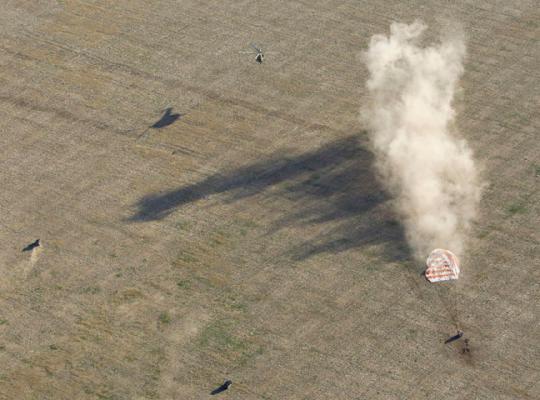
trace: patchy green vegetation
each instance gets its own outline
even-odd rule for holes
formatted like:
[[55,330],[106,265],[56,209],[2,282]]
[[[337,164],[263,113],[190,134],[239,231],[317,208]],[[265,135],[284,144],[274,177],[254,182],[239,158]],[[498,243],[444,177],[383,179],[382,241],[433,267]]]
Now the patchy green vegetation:
[[210,238],[209,245],[212,247],[217,247],[224,244],[225,242],[225,240],[221,237],[218,236],[211,239]]
[[246,219],[244,219],[238,218],[234,220],[235,222],[236,228],[240,236],[245,237],[248,233],[250,231],[258,227],[258,225],[255,221]]
[[187,280],[182,280],[177,282],[177,287],[183,289],[190,289],[191,287],[191,281]]
[[232,295],[227,296],[225,303],[228,308],[235,311],[239,311],[246,312],[247,310],[247,306],[248,305],[243,302],[239,298],[234,295],[230,294]]
[[235,322],[231,320],[220,319],[222,320],[217,320],[206,326],[199,336],[196,345],[208,351],[216,351],[233,362],[240,366],[245,365],[250,359],[264,353],[264,348],[259,344],[255,343],[249,338],[240,337],[233,333]]
[[121,294],[121,298],[126,301],[131,301],[140,298],[144,297],[143,293],[139,290],[135,288],[126,288]]
[[93,286],[89,286],[82,289],[82,293],[89,294],[97,294],[101,292],[101,290],[99,287]]
[[487,229],[483,229],[477,234],[477,238],[482,239],[486,238],[491,232],[491,231]]
[[166,312],[161,312],[159,316],[159,322],[162,324],[169,324],[171,321],[172,320],[170,315]]
[[202,332],[199,337],[198,344],[203,347],[213,347],[222,348],[235,351],[243,351],[246,347],[245,343],[231,333],[232,327],[231,321],[219,320],[208,325]]
[[189,228],[190,224],[189,222],[184,220],[179,220],[181,221],[177,221],[174,225],[177,229],[182,230],[186,230]]
[[194,255],[184,251],[180,253],[176,261],[175,260],[175,264],[179,264],[179,260],[180,261],[184,263],[192,263],[198,261],[198,260]]
[[235,220],[238,225],[239,225],[249,229],[254,229],[258,227],[259,226],[258,222],[257,222],[253,219],[238,218]]
[[527,212],[525,205],[521,203],[514,203],[509,206],[508,206],[506,210],[508,214],[513,215],[518,214],[522,214]]

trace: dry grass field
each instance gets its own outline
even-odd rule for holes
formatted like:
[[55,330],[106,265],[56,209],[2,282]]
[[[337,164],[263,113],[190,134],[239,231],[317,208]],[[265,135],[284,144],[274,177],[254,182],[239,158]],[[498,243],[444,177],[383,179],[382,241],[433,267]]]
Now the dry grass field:
[[[234,386],[217,397],[236,399],[540,399],[539,191],[540,173],[540,11],[536,0],[374,1],[63,0],[5,0],[0,8],[0,399],[204,399],[227,378]],[[487,184],[458,282],[431,285],[421,276],[424,266],[413,261],[388,196],[374,177],[373,158],[358,112],[366,99],[367,72],[359,57],[374,33],[388,33],[392,21],[412,22],[417,17],[428,23],[430,39],[438,37],[438,26],[460,23],[467,37],[468,56],[457,102],[459,130],[473,148]],[[460,327],[470,341],[471,353],[462,353],[463,341],[443,344]],[[268,52],[263,65],[244,52],[253,41]],[[39,237],[44,245],[32,254],[20,250]],[[167,108],[180,115],[152,128]]]

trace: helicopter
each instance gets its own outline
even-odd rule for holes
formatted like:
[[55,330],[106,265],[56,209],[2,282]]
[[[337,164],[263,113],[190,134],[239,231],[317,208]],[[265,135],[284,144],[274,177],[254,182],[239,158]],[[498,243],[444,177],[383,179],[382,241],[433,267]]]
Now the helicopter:
[[260,64],[262,64],[265,58],[265,52],[263,52],[262,48],[258,46],[251,42],[250,46],[253,50],[248,51],[243,51],[240,53],[247,54],[253,54],[254,49],[255,53],[255,61]]

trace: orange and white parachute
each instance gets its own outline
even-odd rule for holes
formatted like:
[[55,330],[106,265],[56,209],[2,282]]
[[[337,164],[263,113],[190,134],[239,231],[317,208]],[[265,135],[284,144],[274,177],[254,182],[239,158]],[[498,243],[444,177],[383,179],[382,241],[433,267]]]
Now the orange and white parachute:
[[458,279],[460,271],[458,258],[449,250],[441,249],[434,249],[426,260],[427,267],[425,274],[426,278],[431,282],[437,282]]

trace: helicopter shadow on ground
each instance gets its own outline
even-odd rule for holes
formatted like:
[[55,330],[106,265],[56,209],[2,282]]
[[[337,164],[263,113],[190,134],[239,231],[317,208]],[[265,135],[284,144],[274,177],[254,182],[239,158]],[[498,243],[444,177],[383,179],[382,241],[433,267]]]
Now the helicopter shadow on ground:
[[223,202],[234,202],[257,195],[266,205],[268,200],[287,200],[292,207],[272,223],[267,233],[272,234],[284,228],[298,228],[327,223],[321,234],[302,241],[285,252],[294,259],[301,260],[321,253],[336,253],[369,245],[384,244],[384,257],[394,261],[407,259],[411,256],[405,241],[403,229],[391,211],[388,194],[383,190],[375,176],[373,155],[367,148],[363,135],[353,135],[331,142],[318,149],[293,156],[284,151],[278,151],[266,159],[228,172],[214,174],[197,183],[181,187],[163,194],[153,194],[143,197],[136,205],[138,210],[129,220],[138,222],[163,219],[184,205],[214,194],[223,194]]
[[150,127],[155,129],[159,129],[172,124],[183,115],[176,113],[172,113],[172,107],[170,107],[166,109],[165,108],[163,116],[156,122],[152,125]]

